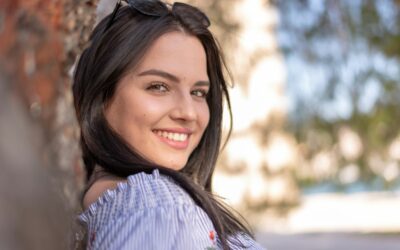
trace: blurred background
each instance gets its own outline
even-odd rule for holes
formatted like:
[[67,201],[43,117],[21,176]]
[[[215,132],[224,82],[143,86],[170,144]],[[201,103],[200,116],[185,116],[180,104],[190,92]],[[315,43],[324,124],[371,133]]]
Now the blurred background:
[[[214,190],[240,211],[253,227],[259,242],[269,249],[399,249],[400,239],[400,0],[325,0],[185,0],[203,9],[213,22],[211,28],[219,40],[234,79],[234,86],[231,90],[234,129],[231,137],[221,156],[214,179]],[[0,176],[0,249],[48,249],[73,248],[83,235],[74,219],[79,212],[78,195],[83,185],[83,173],[78,144],[79,135],[72,106],[71,81],[71,68],[77,56],[83,48],[95,21],[98,0],[35,0],[31,1],[3,0],[0,4],[0,136],[0,158],[2,172]]]

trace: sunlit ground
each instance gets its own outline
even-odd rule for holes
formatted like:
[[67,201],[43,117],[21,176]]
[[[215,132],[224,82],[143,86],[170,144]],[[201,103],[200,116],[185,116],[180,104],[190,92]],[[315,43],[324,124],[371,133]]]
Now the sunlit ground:
[[281,218],[270,216],[265,216],[258,226],[257,240],[269,249],[330,249],[349,249],[353,250],[358,249],[369,249],[384,250],[399,249],[400,243],[400,193],[380,192],[376,193],[344,194],[321,194],[306,196],[302,198],[302,202],[300,206],[292,211],[286,218]]
[[400,237],[397,235],[369,234],[364,234],[346,233],[348,234],[340,233],[316,233],[314,234],[296,234],[292,235],[272,234],[257,234],[259,242],[269,250],[335,250],[339,249],[344,250],[398,250],[400,245]]
[[392,233],[400,232],[400,193],[379,192],[378,193],[340,194],[319,194],[302,197],[300,206],[289,213],[286,219],[282,219],[265,217],[259,228],[262,231],[269,231],[281,233],[296,233],[319,232],[358,232],[367,233],[371,232]]

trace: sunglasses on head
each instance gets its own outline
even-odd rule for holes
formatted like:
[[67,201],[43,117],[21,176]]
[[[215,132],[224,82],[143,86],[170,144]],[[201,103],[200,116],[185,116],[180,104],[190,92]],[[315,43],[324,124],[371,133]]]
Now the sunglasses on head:
[[198,9],[190,5],[180,2],[176,2],[170,5],[158,0],[118,0],[115,7],[110,19],[104,31],[108,30],[112,24],[119,9],[122,5],[122,1],[126,2],[129,7],[144,15],[148,16],[157,17],[161,17],[170,13],[176,14],[178,16],[186,20],[194,21],[201,24],[206,28],[210,26],[210,21],[206,15]]

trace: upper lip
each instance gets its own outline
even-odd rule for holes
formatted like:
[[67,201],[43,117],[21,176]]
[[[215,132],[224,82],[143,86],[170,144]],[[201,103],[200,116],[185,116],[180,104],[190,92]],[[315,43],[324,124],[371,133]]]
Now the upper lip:
[[192,134],[193,132],[194,131],[188,128],[160,128],[158,129],[153,129],[156,131],[163,131],[171,133],[175,133],[188,134]]

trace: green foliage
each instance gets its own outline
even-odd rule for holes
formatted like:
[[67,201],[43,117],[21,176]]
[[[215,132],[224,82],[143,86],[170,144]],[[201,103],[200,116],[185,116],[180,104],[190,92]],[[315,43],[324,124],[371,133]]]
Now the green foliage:
[[395,0],[375,1],[370,0],[358,1],[335,0],[321,1],[301,0],[285,1],[274,1],[281,14],[281,21],[278,31],[281,47],[285,55],[289,73],[288,92],[295,101],[291,113],[291,128],[300,143],[305,143],[311,149],[316,147],[305,140],[310,130],[318,134],[329,134],[332,149],[338,141],[337,134],[338,128],[344,125],[354,130],[361,138],[364,147],[363,154],[354,162],[340,161],[340,166],[350,163],[357,163],[361,170],[361,175],[373,180],[375,174],[371,172],[368,161],[370,154],[377,153],[384,159],[390,162],[386,150],[389,144],[399,135],[400,127],[400,25],[400,2]]

